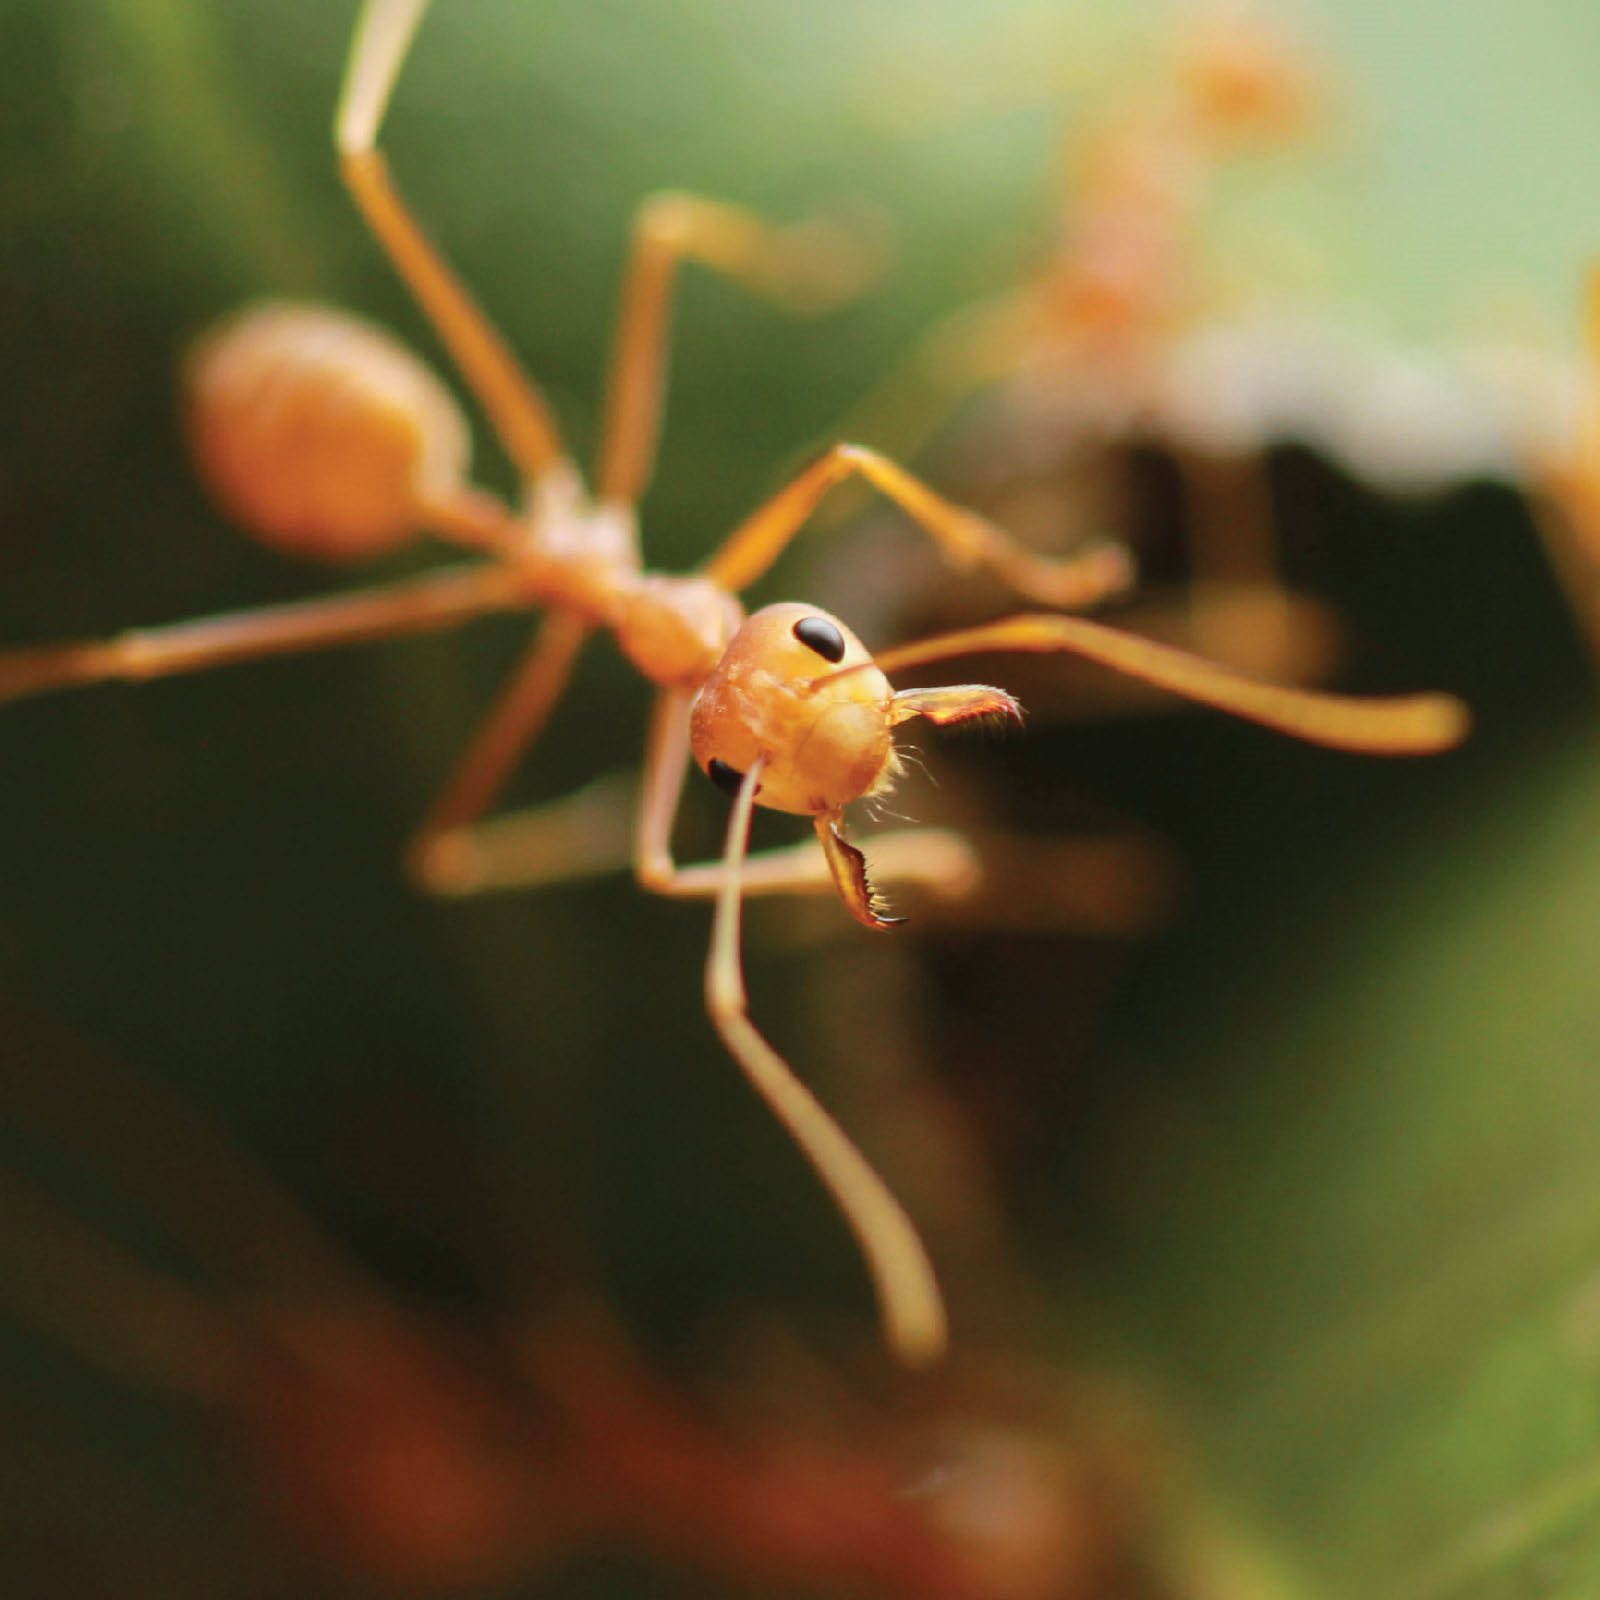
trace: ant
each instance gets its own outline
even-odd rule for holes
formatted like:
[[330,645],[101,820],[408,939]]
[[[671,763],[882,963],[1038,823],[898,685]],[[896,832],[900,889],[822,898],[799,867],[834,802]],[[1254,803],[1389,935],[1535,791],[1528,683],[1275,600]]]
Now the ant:
[[[646,199],[634,224],[592,491],[564,446],[551,410],[396,191],[376,136],[427,0],[367,0],[357,23],[334,126],[340,172],[360,213],[446,347],[526,486],[522,505],[508,506],[467,480],[468,425],[440,381],[387,334],[328,307],[270,302],[245,309],[200,342],[186,368],[189,432],[202,476],[243,528],[270,546],[334,561],[375,557],[427,531],[482,558],[365,591],[0,655],[0,700],[104,680],[140,681],[277,653],[434,630],[490,613],[542,609],[548,616],[421,825],[409,858],[422,883],[440,893],[491,888],[526,868],[501,861],[495,830],[478,822],[545,722],[589,636],[604,630],[656,690],[632,850],[637,881],[652,893],[715,902],[704,993],[716,1032],[831,1192],[866,1257],[888,1346],[908,1365],[928,1364],[946,1345],[946,1316],[931,1264],[913,1225],[882,1179],[749,1019],[739,950],[742,896],[836,890],[853,918],[872,931],[895,925],[844,825],[847,805],[883,795],[903,772],[893,731],[918,717],[937,726],[1022,715],[1005,689],[977,683],[894,689],[892,675],[974,652],[1068,653],[1319,745],[1380,754],[1429,753],[1453,746],[1466,731],[1465,708],[1443,693],[1377,700],[1304,692],[1259,681],[1181,651],[1060,611],[1090,606],[1130,578],[1122,551],[1097,545],[1060,561],[1033,554],[985,519],[940,497],[887,457],[848,442],[830,447],[744,520],[696,573],[670,576],[643,567],[635,508],[652,469],[663,399],[669,295],[678,266],[694,260],[776,299],[803,298],[836,262],[811,228],[775,229],[742,209],[675,192]],[[958,570],[984,570],[1049,613],[1026,613],[872,654],[840,619],[805,603],[772,604],[746,616],[738,596],[764,576],[832,485],[859,478],[900,507]],[[672,855],[674,823],[689,759],[734,800],[721,860],[684,867]],[[975,869],[960,840],[939,830],[906,830],[882,847],[886,876],[953,888]],[[819,845],[746,855],[755,805],[810,818]]]
[[[1189,524],[1187,593],[1174,622],[1205,651],[1301,678],[1318,677],[1327,651],[1307,647],[1309,634],[1330,635],[1330,622],[1280,583],[1272,544],[1270,492],[1259,453],[1226,436],[1234,409],[1206,382],[1198,417],[1172,416],[1190,341],[1212,321],[1223,298],[1206,232],[1225,172],[1239,155],[1287,149],[1319,121],[1321,101],[1311,56],[1250,8],[1215,6],[1185,20],[1146,79],[1081,115],[1065,143],[1044,259],[1015,286],[942,319],[919,338],[901,367],[857,408],[846,429],[908,454],[935,433],[958,402],[979,395],[985,408],[944,451],[966,457],[968,478],[1007,494],[1045,547],[1113,510],[1099,503],[1119,487],[1101,462],[1125,445],[1160,440],[1171,460]],[[1039,479],[1065,466],[1076,483],[1041,497]]]

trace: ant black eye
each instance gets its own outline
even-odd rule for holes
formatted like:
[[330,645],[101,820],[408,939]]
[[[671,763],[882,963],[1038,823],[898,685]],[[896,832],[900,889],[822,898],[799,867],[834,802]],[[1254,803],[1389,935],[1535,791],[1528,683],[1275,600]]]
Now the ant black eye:
[[822,617],[807,617],[796,623],[792,631],[797,640],[831,663],[839,663],[845,652],[845,641],[840,631],[833,623]]
[[737,797],[743,782],[744,775],[726,763],[716,758],[710,758],[706,769],[707,775],[714,785],[731,797]]

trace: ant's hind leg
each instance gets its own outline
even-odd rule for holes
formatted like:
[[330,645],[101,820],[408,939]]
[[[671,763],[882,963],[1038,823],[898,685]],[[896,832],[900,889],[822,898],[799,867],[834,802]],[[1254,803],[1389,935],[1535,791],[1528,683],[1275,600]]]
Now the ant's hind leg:
[[710,579],[737,593],[760,579],[799,531],[831,487],[852,478],[861,478],[900,507],[958,568],[989,570],[1023,597],[1058,608],[1082,609],[1125,587],[1132,577],[1127,551],[1113,543],[1096,543],[1073,555],[1054,560],[1033,553],[988,520],[941,497],[902,467],[875,451],[849,443],[833,446],[752,513],[718,550],[705,569]]
[[384,156],[376,147],[377,136],[395,81],[428,0],[368,0],[357,25],[336,117],[335,138],[343,180],[373,234],[441,338],[523,478],[531,481],[554,469],[575,473],[548,405],[476,302],[434,247],[395,188]]

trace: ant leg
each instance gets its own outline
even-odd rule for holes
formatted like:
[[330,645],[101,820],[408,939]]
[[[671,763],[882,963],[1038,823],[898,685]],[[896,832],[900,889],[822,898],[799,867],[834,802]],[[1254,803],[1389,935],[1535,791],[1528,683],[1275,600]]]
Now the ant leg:
[[[1116,834],[1063,840],[994,832],[967,833],[948,827],[911,827],[877,834],[861,841],[874,884],[915,895],[914,919],[920,929],[1069,934],[1089,939],[1119,941],[1145,937],[1169,918],[1176,893],[1176,869],[1161,848],[1141,838]],[[426,886],[435,893],[458,895],[536,889],[620,871],[629,864],[633,820],[640,797],[635,773],[614,771],[557,802],[492,818],[450,837],[449,879],[430,874]],[[746,895],[787,893],[817,897],[839,886],[823,853],[811,839],[747,857]],[[670,898],[710,898],[719,890],[724,870],[720,861],[673,868],[671,879],[651,885]],[[815,925],[818,938],[842,927],[831,913]]]
[[469,743],[415,835],[406,853],[411,870],[419,884],[437,893],[465,893],[479,886],[474,869],[478,850],[467,829],[489,807],[513,765],[538,737],[566,686],[590,627],[570,611],[551,612]]
[[[1316,744],[1373,754],[1428,754],[1454,747],[1465,735],[1470,721],[1467,709],[1451,694],[1428,693],[1399,697],[1360,697],[1293,689],[1255,679],[1186,652],[1082,618],[1054,615],[1022,615],[883,651],[875,660],[885,674],[960,655],[996,651],[1074,654],[1163,689]],[[905,694],[909,715],[917,715],[914,690]],[[971,685],[973,697],[993,696],[994,690]],[[952,689],[938,692],[948,700],[963,691]]]
[[567,796],[529,808],[510,811],[442,833],[424,847],[420,838],[409,853],[412,873],[430,893],[455,897],[544,887],[596,877],[624,869],[629,864],[634,811],[637,801],[637,775],[629,770],[603,775]]
[[529,603],[526,584],[512,567],[489,564],[441,570],[416,579],[327,598],[218,615],[147,630],[130,630],[107,640],[69,643],[0,653],[0,702],[72,686],[115,680],[136,681],[204,670],[254,658],[442,629],[474,616],[525,609]]
[[709,1014],[723,1042],[754,1087],[794,1139],[834,1199],[863,1252],[874,1285],[886,1343],[908,1365],[923,1366],[938,1358],[947,1342],[945,1312],[933,1270],[913,1224],[880,1177],[807,1088],[750,1021],[740,959],[741,872],[762,760],[756,759],[744,777],[730,819],[705,976],[705,993]]
[[[688,694],[670,690],[660,697],[653,722],[637,848],[641,880],[660,892],[717,896],[717,907],[706,975],[707,1002],[714,1025],[743,1071],[817,1171],[860,1244],[874,1282],[888,1344],[907,1364],[924,1364],[939,1356],[945,1341],[945,1314],[930,1264],[910,1220],[862,1155],[749,1021],[738,955],[740,896],[744,888],[745,842],[760,762],[751,765],[730,822],[727,855],[685,889],[681,879],[701,870],[675,868],[667,848],[688,755]],[[495,857],[506,836],[495,831],[518,819],[505,819],[453,835],[451,844],[473,852],[466,860],[473,889],[504,886],[507,862]],[[808,845],[808,861],[789,851],[771,853],[778,861],[765,888],[813,888],[833,882],[822,853]],[[548,839],[557,807],[538,812]],[[564,803],[569,821],[578,816],[582,795]]]
[[[721,894],[728,870],[723,860],[680,867],[672,857],[671,836],[689,764],[689,694],[669,690],[659,697],[648,737],[634,851],[635,875],[643,888],[668,898],[708,898]],[[741,881],[744,894],[815,893],[838,890],[857,919],[872,927],[883,926],[883,918],[873,915],[872,896],[859,866],[861,852],[838,836],[838,817],[824,815],[815,820],[820,850],[812,841],[741,857]],[[975,889],[980,872],[974,853],[961,834],[946,829],[905,829],[867,841],[874,852],[875,875],[886,882],[916,883],[943,897],[957,900]]]
[[[1165,856],[1149,842],[1134,836],[1062,841],[1019,837],[1002,832],[942,826],[899,828],[852,843],[843,836],[841,816],[824,814],[813,819],[820,851],[811,841],[747,857],[741,874],[744,894],[819,894],[833,888],[857,922],[876,931],[895,924],[875,890],[879,886],[915,892],[920,926],[1071,932],[1090,937],[1122,939],[1147,931],[1162,920],[1173,898],[1173,873]],[[670,835],[688,761],[686,733],[677,733],[664,706],[650,741],[635,868],[643,887],[670,898],[706,898],[720,893],[726,873],[723,861],[678,866],[670,853]],[[995,693],[975,687],[945,691],[908,691],[899,698],[899,716],[934,715],[945,693],[967,702]]]
[[[642,887],[668,898],[710,898],[718,892],[725,872],[721,860],[679,867],[671,855],[670,838],[688,764],[687,699],[668,693],[658,705],[647,747],[643,796],[633,774],[610,773],[561,800],[439,833],[424,853],[417,869],[433,892],[464,895],[544,886],[623,869],[632,861]],[[961,904],[977,887],[981,873],[973,850],[957,831],[939,828],[907,828],[869,839],[875,879],[888,884],[917,886],[942,903]],[[742,878],[745,894],[818,894],[840,887],[840,867],[811,840],[759,853],[746,860]]]
[[778,229],[739,207],[678,192],[664,192],[648,198],[637,212],[607,384],[596,493],[601,501],[632,504],[641,496],[650,476],[657,446],[666,373],[670,294],[680,265],[687,259],[715,270],[753,292],[801,311],[823,311],[853,295],[872,268],[861,247],[836,225],[816,220]]
[[444,343],[524,480],[533,480],[552,470],[577,476],[548,405],[483,312],[430,241],[392,184],[386,159],[376,147],[377,136],[396,78],[428,0],[369,0],[357,25],[336,116],[335,137],[341,175],[366,223]]
[[714,555],[705,570],[708,577],[731,591],[742,591],[766,572],[832,486],[851,477],[861,477],[905,511],[957,567],[988,569],[1025,598],[1072,610],[1091,605],[1126,585],[1131,577],[1129,557],[1121,546],[1098,542],[1074,556],[1053,560],[1031,552],[986,519],[946,500],[891,460],[865,447],[846,443],[833,446],[749,516]]
[[[630,864],[634,819],[640,798],[636,774],[617,771],[598,779],[571,795],[548,804],[495,817],[448,837],[448,855],[442,870],[429,860],[427,886],[435,892],[462,895],[543,887],[622,870]],[[960,832],[944,828],[904,828],[867,839],[875,883],[915,887],[957,917],[988,871]],[[744,881],[746,894],[821,894],[838,887],[838,879],[812,840],[755,854]],[[723,873],[721,861],[671,868],[670,877],[652,878],[648,887],[668,898],[709,898],[717,893]]]

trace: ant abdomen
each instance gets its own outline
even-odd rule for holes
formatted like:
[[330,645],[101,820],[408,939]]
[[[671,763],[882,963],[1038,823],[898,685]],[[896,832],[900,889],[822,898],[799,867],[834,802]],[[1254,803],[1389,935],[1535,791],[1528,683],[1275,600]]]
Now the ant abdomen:
[[185,366],[187,431],[201,476],[222,507],[256,538],[292,554],[333,561],[357,560],[382,553],[417,534],[430,505],[446,503],[461,485],[471,449],[466,421],[450,393],[418,359],[382,330],[338,311],[310,304],[267,301],[235,314],[199,340]]

